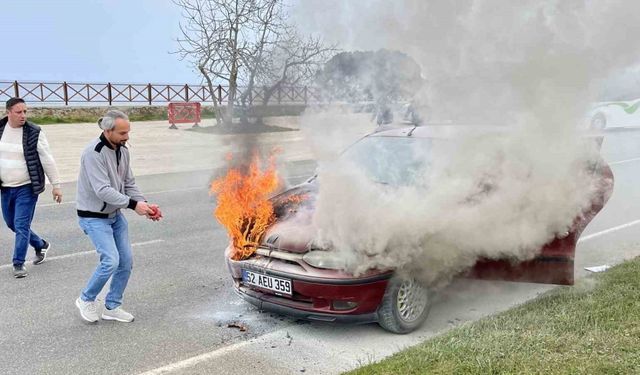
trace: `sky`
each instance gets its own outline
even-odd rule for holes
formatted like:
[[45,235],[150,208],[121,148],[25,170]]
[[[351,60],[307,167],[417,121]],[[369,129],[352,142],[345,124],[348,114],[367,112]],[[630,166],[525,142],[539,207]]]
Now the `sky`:
[[[176,39],[180,34],[179,25],[182,19],[180,8],[169,0],[6,0],[2,4],[2,17],[0,32],[4,37],[4,53],[0,61],[0,81],[13,81],[99,83],[145,83],[198,84],[200,80],[187,61],[181,61],[178,55],[170,53],[178,48]],[[338,43],[342,50],[364,50],[385,47],[377,37],[363,37],[372,34],[360,32],[371,27],[362,15],[361,1],[340,0],[331,7],[323,0],[284,0],[290,10],[291,20],[304,33],[320,34],[327,42]],[[371,23],[387,29],[400,30],[406,28],[406,22],[389,22],[404,15],[404,6],[384,0],[367,0],[370,5],[384,8],[389,17],[384,23]],[[605,87],[605,91],[620,93],[627,87],[630,92],[621,96],[637,97],[640,67],[636,67],[633,71],[614,77],[609,88]],[[340,11],[336,12],[336,5],[340,5]]]
[[61,81],[85,83],[167,83],[180,84],[201,82],[198,75],[193,72],[187,61],[181,61],[178,55],[170,54],[178,48],[176,39],[179,35],[180,9],[169,0],[4,0],[2,4],[2,21],[0,25],[0,33],[3,37],[4,52],[0,61],[0,81],[21,81],[52,82]]

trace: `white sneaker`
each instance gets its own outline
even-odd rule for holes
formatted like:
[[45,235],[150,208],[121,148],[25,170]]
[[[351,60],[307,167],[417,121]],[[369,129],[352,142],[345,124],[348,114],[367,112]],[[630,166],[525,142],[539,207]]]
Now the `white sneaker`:
[[134,321],[134,316],[124,310],[120,306],[112,310],[105,309],[102,314],[102,319],[107,320],[111,320],[128,323]]
[[79,296],[75,302],[75,303],[80,312],[81,317],[85,320],[92,323],[99,321],[99,316],[97,311],[96,304],[93,300],[93,302],[83,301]]

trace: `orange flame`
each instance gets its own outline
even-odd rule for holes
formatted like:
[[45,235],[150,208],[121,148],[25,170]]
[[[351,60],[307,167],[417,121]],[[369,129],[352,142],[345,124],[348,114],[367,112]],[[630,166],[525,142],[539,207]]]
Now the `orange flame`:
[[287,198],[287,202],[298,204],[304,201],[308,198],[307,194],[296,194],[298,195],[293,195]]
[[[275,159],[273,155],[269,158],[269,166],[262,172],[259,156],[255,155],[252,160],[245,175],[237,168],[230,169],[225,176],[215,180],[211,185],[211,193],[217,194],[217,206],[214,213],[216,218],[226,229],[232,241],[234,250],[231,255],[231,259],[238,260],[247,259],[255,252],[266,230],[273,222],[275,218],[273,205],[268,199],[273,192],[278,188],[279,182],[275,165]],[[231,160],[230,154],[227,159]]]

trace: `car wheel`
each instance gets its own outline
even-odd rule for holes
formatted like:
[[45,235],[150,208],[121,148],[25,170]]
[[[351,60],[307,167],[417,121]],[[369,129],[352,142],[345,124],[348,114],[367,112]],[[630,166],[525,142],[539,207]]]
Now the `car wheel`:
[[389,282],[378,311],[378,321],[381,327],[391,332],[403,334],[411,332],[418,328],[427,318],[431,305],[432,293],[412,278],[395,277]]
[[594,130],[604,130],[606,127],[606,118],[602,113],[598,113],[592,118],[591,123],[591,129]]

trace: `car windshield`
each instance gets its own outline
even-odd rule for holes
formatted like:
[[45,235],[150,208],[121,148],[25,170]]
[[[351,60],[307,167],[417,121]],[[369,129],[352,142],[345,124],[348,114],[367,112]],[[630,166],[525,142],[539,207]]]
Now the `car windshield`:
[[420,177],[426,172],[429,166],[429,153],[431,149],[432,139],[428,138],[396,137],[388,137],[370,136],[362,139],[344,152],[343,156],[362,167],[372,180],[380,183],[398,186],[415,185]]

